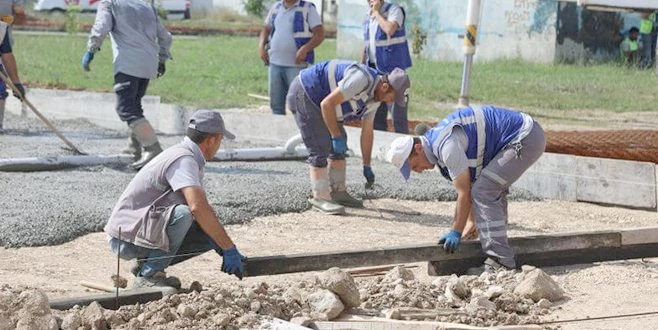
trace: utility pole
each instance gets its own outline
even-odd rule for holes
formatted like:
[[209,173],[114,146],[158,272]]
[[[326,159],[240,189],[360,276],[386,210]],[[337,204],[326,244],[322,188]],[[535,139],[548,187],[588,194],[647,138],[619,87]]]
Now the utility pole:
[[459,106],[469,106],[469,101],[470,83],[471,69],[476,48],[476,43],[477,29],[480,13],[481,0],[469,0],[468,5],[466,23],[466,31],[464,37],[464,44],[463,48],[464,56],[464,61],[462,79],[459,102]]

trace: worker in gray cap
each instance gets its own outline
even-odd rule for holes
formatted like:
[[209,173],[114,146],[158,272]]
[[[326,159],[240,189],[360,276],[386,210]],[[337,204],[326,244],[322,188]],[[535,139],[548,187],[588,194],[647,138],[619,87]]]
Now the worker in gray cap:
[[362,120],[361,143],[363,173],[367,184],[372,185],[376,179],[371,167],[371,156],[373,141],[373,124],[375,112],[382,102],[388,103],[405,104],[410,82],[404,70],[397,68],[386,74],[351,60],[332,60],[322,62],[301,71],[299,76],[292,81],[287,98],[287,103],[295,118],[305,144],[309,153],[310,176],[313,196],[309,201],[313,208],[327,214],[341,214],[345,212],[344,207],[363,207],[363,202],[350,196],[346,190],[346,166],[347,136],[343,126],[343,120]]
[[122,121],[126,122],[131,131],[128,147],[122,152],[133,154],[136,160],[131,166],[138,170],[162,151],[154,129],[144,116],[141,101],[145,94],[150,80],[165,75],[165,61],[171,59],[170,50],[172,39],[171,35],[162,24],[152,3],[141,0],[102,0],[98,6],[95,22],[91,29],[86,51],[82,58],[82,68],[89,72],[91,63],[107,35],[111,35],[114,72],[114,91],[117,96],[116,111]]
[[221,224],[217,215],[207,199],[202,182],[206,160],[212,159],[218,150],[224,138],[235,139],[234,135],[226,129],[219,111],[199,110],[191,116],[187,130],[186,136],[182,142],[163,151],[139,171],[119,198],[104,229],[109,236],[111,250],[122,258],[128,260],[137,259],[136,265],[131,269],[135,277],[134,287],[165,286],[180,287],[180,281],[174,277],[167,277],[164,270],[169,266],[175,264],[207,251],[214,250],[223,257],[222,271],[241,278],[244,272],[243,263],[246,259],[239,251]]

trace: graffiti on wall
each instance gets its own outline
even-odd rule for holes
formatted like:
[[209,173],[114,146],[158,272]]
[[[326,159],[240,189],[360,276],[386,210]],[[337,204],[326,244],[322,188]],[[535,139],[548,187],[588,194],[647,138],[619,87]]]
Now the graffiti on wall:
[[554,31],[553,22],[551,18],[554,17],[556,4],[555,0],[513,0],[511,8],[504,11],[504,20],[509,29],[515,33],[527,33],[529,36],[534,33],[541,34]]

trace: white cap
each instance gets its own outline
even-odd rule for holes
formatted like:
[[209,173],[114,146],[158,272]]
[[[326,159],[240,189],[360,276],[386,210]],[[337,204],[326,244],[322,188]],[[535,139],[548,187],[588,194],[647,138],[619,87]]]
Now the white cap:
[[411,171],[409,165],[408,158],[410,155],[414,144],[413,137],[409,136],[397,137],[392,143],[386,155],[386,160],[396,166],[400,171],[405,180],[408,180]]

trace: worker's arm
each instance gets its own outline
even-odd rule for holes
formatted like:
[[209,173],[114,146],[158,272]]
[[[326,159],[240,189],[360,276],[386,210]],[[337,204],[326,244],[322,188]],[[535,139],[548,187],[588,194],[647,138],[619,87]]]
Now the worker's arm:
[[105,38],[113,28],[112,7],[112,0],[102,0],[98,6],[95,21],[90,31],[90,34],[87,45],[87,50],[93,53],[97,52],[100,48]]
[[374,111],[368,111],[362,121],[360,141],[362,154],[362,160],[364,166],[370,166],[371,162],[372,152],[374,137],[374,115],[378,109],[374,109]]
[[234,243],[228,235],[208,201],[204,190],[198,186],[189,186],[181,189],[190,210],[199,226],[223,251],[234,247]]
[[170,32],[168,32],[158,17],[157,20],[157,36],[159,48],[159,62],[163,63],[172,58],[170,51],[172,43],[172,36]]
[[259,41],[259,49],[260,57],[263,61],[265,64],[269,64],[269,56],[267,50],[267,45],[269,41],[269,37],[272,31],[272,26],[265,24],[261,30]]
[[457,176],[453,181],[455,187],[457,192],[457,198],[452,229],[456,230],[457,232],[462,233],[466,225],[472,205],[471,188],[472,184],[471,183],[470,171],[466,170]]
[[18,75],[18,71],[16,62],[14,54],[10,52],[11,53],[4,53],[0,54],[0,58],[2,59],[2,63],[6,69],[8,77],[14,85],[21,83]]
[[309,41],[301,47],[298,50],[296,54],[296,63],[298,64],[302,63],[306,61],[307,54],[310,52],[322,43],[324,39],[324,29],[322,25],[318,25],[311,29],[313,35]]
[[332,138],[336,137],[341,136],[341,132],[338,125],[338,121],[337,117],[336,110],[344,101],[344,97],[342,92],[340,88],[336,88],[326,97],[322,100],[320,104],[323,120]]
[[[380,12],[381,2],[375,4],[371,9],[371,17],[376,19],[380,27],[389,37],[394,34],[394,33],[401,25],[396,21],[391,19],[392,17],[388,19],[383,16]],[[389,10],[389,15],[391,15],[390,11],[395,10],[393,9]],[[402,10],[398,8],[394,9]]]

